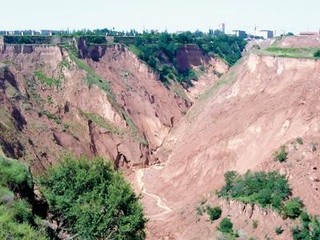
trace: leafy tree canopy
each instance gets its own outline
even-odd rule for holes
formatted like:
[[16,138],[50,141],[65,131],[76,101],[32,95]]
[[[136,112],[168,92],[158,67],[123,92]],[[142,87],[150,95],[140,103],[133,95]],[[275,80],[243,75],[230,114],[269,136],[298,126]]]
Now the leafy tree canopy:
[[49,204],[50,209],[58,218],[71,234],[76,234],[82,239],[145,239],[145,234],[144,229],[146,221],[144,217],[142,208],[136,196],[128,183],[126,183],[122,175],[114,169],[110,162],[107,162],[100,158],[96,158],[90,161],[84,157],[79,159],[67,156],[63,162],[58,166],[49,169],[48,174],[40,179],[40,183],[43,193]]
[[291,190],[289,186],[288,182],[285,177],[281,175],[277,172],[252,172],[248,171],[245,175],[240,175],[236,172],[232,171],[225,174],[225,185],[219,193],[219,196],[239,200],[243,202],[250,203],[257,203],[264,207],[269,205],[273,207],[278,210],[281,210],[283,203],[291,194]]

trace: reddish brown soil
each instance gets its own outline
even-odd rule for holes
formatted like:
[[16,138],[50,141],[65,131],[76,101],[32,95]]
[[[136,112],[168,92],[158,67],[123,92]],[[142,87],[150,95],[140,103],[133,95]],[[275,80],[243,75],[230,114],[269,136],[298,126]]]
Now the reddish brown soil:
[[[163,139],[191,105],[190,101],[182,98],[168,89],[158,81],[156,76],[128,50],[120,45],[112,47],[104,48],[98,57],[91,60],[91,54],[85,60],[100,77],[104,81],[109,82],[117,103],[112,103],[105,93],[95,85],[89,87],[86,81],[86,73],[82,70],[70,59],[67,51],[55,46],[12,46],[6,45],[0,53],[1,70],[0,74],[1,86],[0,98],[1,110],[1,142],[4,147],[4,153],[11,157],[23,159],[32,164],[32,169],[41,171],[57,159],[63,153],[70,152],[74,154],[91,156],[98,155],[114,160],[118,167],[129,167],[135,165],[143,165],[157,161],[152,154],[162,143]],[[48,86],[35,77],[35,71],[42,71],[47,77],[57,79],[63,74],[60,86]],[[82,112],[93,114],[100,117],[114,126],[110,129],[105,129],[84,116]],[[112,129],[118,129],[123,133],[119,134]],[[86,50],[86,46],[82,46],[82,50]]]
[[279,46],[280,47],[288,47],[301,48],[316,47],[320,47],[320,35],[316,35],[314,36],[294,36],[286,37],[280,41]]
[[[253,217],[248,218],[242,208],[238,203],[228,207],[212,193],[223,185],[223,174],[229,170],[235,170],[241,173],[251,170],[278,170],[282,173],[287,175],[293,189],[294,196],[302,197],[308,211],[313,214],[320,214],[319,187],[319,170],[320,164],[318,150],[311,151],[310,144],[318,144],[320,140],[319,116],[320,86],[319,81],[320,61],[301,59],[277,58],[252,54],[247,56],[225,76],[226,85],[220,84],[202,96],[190,110],[178,126],[173,129],[163,145],[157,152],[165,166],[161,169],[147,169],[144,177],[145,191],[160,198],[173,210],[161,219],[151,219],[149,223],[149,239],[163,239],[167,237],[174,239],[215,239],[215,226],[203,220],[198,221],[195,210],[201,199],[205,198],[214,203],[222,205],[224,214],[230,215],[237,229],[241,231],[244,239],[254,236],[260,239],[267,235],[273,239],[289,239],[292,222],[282,220],[280,216],[271,212],[266,215],[263,211],[253,210]],[[274,163],[274,153],[284,143],[287,147],[290,156],[286,164]],[[282,236],[276,236],[274,229],[280,225],[284,226],[285,232]],[[256,219],[262,225],[253,231],[251,222]],[[296,137],[301,137],[306,142],[301,146],[296,143]],[[147,208],[147,214],[152,210]]]
[[[213,192],[223,185],[223,174],[231,169],[243,173],[249,170],[277,170],[286,175],[293,189],[293,194],[303,200],[309,213],[320,215],[319,193],[320,189],[320,162],[319,149],[320,137],[319,116],[320,86],[319,81],[320,61],[305,59],[279,58],[249,54],[218,81],[216,72],[222,73],[228,69],[221,61],[211,59],[207,61],[206,71],[186,94],[180,86],[172,84],[170,88],[164,87],[148,67],[122,46],[104,47],[81,45],[81,57],[102,79],[110,84],[115,97],[115,103],[97,86],[87,86],[86,73],[73,62],[66,51],[58,47],[30,46],[1,46],[0,59],[0,142],[6,155],[30,162],[34,171],[42,171],[55,162],[61,154],[70,153],[90,156],[99,155],[112,159],[118,167],[131,170],[126,171],[137,192],[144,196],[142,200],[149,221],[147,227],[148,239],[220,239],[221,235],[215,231],[218,222],[210,223],[206,215],[200,216],[195,213],[200,201],[223,207],[223,217],[230,216],[242,239],[257,238],[290,239],[290,230],[297,222],[282,219],[277,213],[254,206],[219,199]],[[48,77],[57,79],[61,73],[65,76],[58,87],[48,86],[33,76],[36,70],[42,70]],[[299,38],[287,38],[282,41],[283,46],[298,47],[318,46],[314,37],[304,42]],[[289,153],[287,163],[274,163],[274,153],[281,145],[285,145]],[[98,115],[113,127],[107,129],[85,117],[82,112]],[[197,70],[198,60],[188,57],[186,63]],[[282,235],[276,236],[274,229],[281,225],[285,231]],[[297,142],[296,137],[302,137],[302,146]],[[257,228],[252,228],[254,220],[258,222]],[[196,102],[187,113],[192,101]],[[132,121],[125,120],[126,113]],[[140,169],[148,164],[153,166]]]

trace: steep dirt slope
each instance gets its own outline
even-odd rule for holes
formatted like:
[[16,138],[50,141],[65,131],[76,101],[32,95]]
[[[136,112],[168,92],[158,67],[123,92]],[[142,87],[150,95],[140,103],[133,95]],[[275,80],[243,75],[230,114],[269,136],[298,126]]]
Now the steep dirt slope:
[[[69,152],[79,155],[83,154],[88,156],[99,155],[113,159],[117,166],[143,165],[157,160],[152,157],[152,152],[159,147],[172,126],[181,118],[183,112],[190,106],[190,102],[171,92],[158,81],[156,76],[128,50],[120,45],[94,49],[104,51],[94,57],[84,55],[82,61],[63,48],[54,46],[4,45],[0,54],[1,70],[0,74],[1,124],[1,144],[6,155],[17,158],[21,158],[31,163],[33,169],[38,170],[45,168],[54,161],[62,154]],[[88,63],[91,67],[83,63]]]
[[[183,89],[181,85],[176,83],[166,87],[158,80],[158,76],[123,45],[116,45],[112,46],[100,45],[87,46],[81,38],[75,45],[69,44],[62,47],[39,45],[1,45],[0,58],[0,97],[1,103],[0,142],[6,155],[15,158],[23,159],[31,164],[33,169],[41,171],[62,155],[67,153],[90,156],[99,155],[114,160],[116,166],[121,167],[141,166],[158,162],[157,157],[153,154],[161,145],[164,139],[192,104],[193,97]],[[205,56],[201,54],[193,57],[203,64],[203,72],[198,82],[190,89],[190,93],[194,92],[198,95],[218,78],[217,73],[222,73],[228,70],[227,65],[220,60]],[[178,58],[183,62],[183,57]],[[190,62],[190,67],[195,66]]]
[[[246,57],[213,87],[201,97],[197,103],[192,107],[183,120],[170,134],[161,148],[157,153],[160,159],[164,164],[160,167],[145,170],[143,177],[144,185],[144,191],[157,196],[172,210],[159,218],[152,218],[156,208],[165,213],[149,196],[145,197],[147,212],[151,217],[149,225],[149,239],[161,238],[184,239],[214,239],[215,226],[205,221],[197,219],[195,210],[201,199],[208,199],[216,204],[224,205],[224,214],[230,212],[236,229],[240,229],[245,240],[254,235],[258,239],[266,235],[274,239],[288,239],[290,235],[290,226],[274,213],[268,213],[258,210],[254,210],[253,215],[263,224],[256,231],[252,231],[252,219],[244,217],[247,211],[245,206],[229,205],[222,200],[217,199],[212,192],[222,186],[224,173],[229,170],[234,170],[243,173],[250,169],[255,170],[269,170],[278,169],[282,173],[287,175],[295,195],[301,197],[304,201],[308,210],[314,214],[320,214],[319,189],[319,172],[320,162],[318,150],[312,147],[320,141],[319,115],[320,87],[320,61],[301,59],[279,58],[251,54]],[[275,163],[273,154],[285,143],[289,151],[289,160],[286,164]],[[275,235],[274,229],[283,223],[285,227],[285,233],[279,237]],[[304,145],[300,146],[296,141],[297,136],[305,140]]]

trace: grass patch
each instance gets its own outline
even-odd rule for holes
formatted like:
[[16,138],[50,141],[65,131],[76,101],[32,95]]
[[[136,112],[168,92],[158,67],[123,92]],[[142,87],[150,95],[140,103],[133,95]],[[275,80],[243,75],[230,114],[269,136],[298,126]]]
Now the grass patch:
[[170,89],[172,89],[172,91],[178,95],[178,96],[187,101],[191,101],[190,100],[184,90],[181,84],[175,83],[175,82],[171,80],[170,83]]
[[56,79],[48,77],[43,71],[37,70],[39,71],[35,71],[34,74],[35,78],[43,84],[49,86],[49,87],[56,86],[56,87],[60,85],[60,83],[61,83],[59,79]]
[[149,144],[148,143],[144,136],[141,135],[138,128],[137,127],[130,116],[127,112],[123,110],[122,113],[123,116],[127,124],[130,129],[131,136],[135,139],[141,143],[145,145]]
[[140,49],[136,46],[132,44],[131,44],[129,45],[128,46],[129,50],[137,56],[139,56],[141,53]]
[[117,135],[123,135],[124,131],[120,129],[112,123],[106,119],[97,114],[88,112],[84,112],[80,110],[79,111],[81,116],[88,120],[91,120],[94,124],[111,132]]
[[296,58],[317,58],[315,54],[316,54],[316,52],[320,50],[319,48],[283,48],[275,46],[271,46],[262,51],[260,51],[260,53],[270,55],[279,57]]
[[39,113],[41,117],[41,115],[47,116],[48,119],[52,120],[56,123],[60,125],[61,123],[62,125],[62,121],[61,118],[50,112],[45,110],[41,110]]
[[96,74],[92,68],[80,59],[78,57],[78,51],[76,47],[72,44],[67,44],[63,46],[69,53],[70,58],[78,67],[86,72],[86,81],[89,87],[93,86],[91,85],[96,85],[106,93],[108,98],[110,102],[114,108],[117,104],[116,103],[115,97],[109,84],[108,81],[101,79],[101,77],[97,74]]

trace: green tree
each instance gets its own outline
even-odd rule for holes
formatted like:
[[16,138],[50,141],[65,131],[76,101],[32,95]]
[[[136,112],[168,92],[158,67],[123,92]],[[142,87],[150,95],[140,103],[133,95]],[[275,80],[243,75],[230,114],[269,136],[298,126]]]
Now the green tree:
[[28,202],[30,193],[32,193],[32,179],[27,167],[16,160],[10,159],[0,156],[0,239],[8,240],[11,239],[20,239],[24,240],[37,239],[41,240],[46,238],[35,222],[35,218],[32,212],[32,207]]
[[144,217],[142,208],[136,196],[130,186],[119,172],[115,171],[110,162],[105,161],[101,158],[97,158],[90,160],[83,158],[78,159],[68,156],[60,165],[49,169],[47,176],[41,177],[40,182],[43,193],[47,200],[51,211],[57,216],[59,221],[73,234],[77,234],[81,239],[145,239],[145,234],[144,229],[146,220]]
[[288,200],[284,205],[282,210],[285,217],[294,218],[292,219],[299,217],[302,212],[303,205],[302,201],[298,198],[295,198]]
[[219,219],[222,213],[222,209],[219,206],[217,207],[212,208],[211,206],[207,206],[207,212],[211,221],[215,221],[215,220]]
[[227,218],[223,218],[220,223],[218,229],[219,231],[223,233],[227,233],[232,234],[233,232],[233,224],[230,219],[226,217]]

